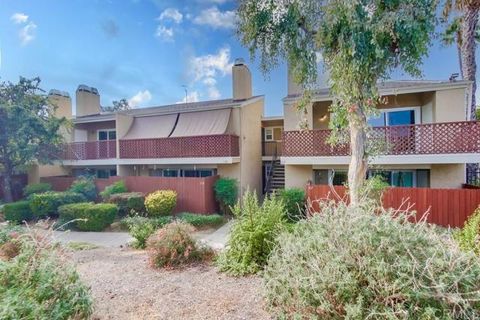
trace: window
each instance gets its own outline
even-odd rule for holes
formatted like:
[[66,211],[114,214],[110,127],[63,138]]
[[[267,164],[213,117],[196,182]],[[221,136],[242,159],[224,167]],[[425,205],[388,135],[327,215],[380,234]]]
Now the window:
[[170,169],[163,169],[162,172],[163,173],[163,177],[177,177],[179,176],[179,172],[178,171],[180,170],[172,169],[174,170]]
[[273,129],[271,128],[266,128],[265,131],[265,141],[273,141]]
[[207,177],[212,176],[216,174],[216,169],[160,169],[153,169],[149,170],[149,176],[166,177]]
[[319,185],[327,185],[328,183],[328,170],[324,169],[320,169],[322,170],[314,170],[314,184]]
[[116,130],[112,129],[106,129],[104,130],[98,130],[98,140],[102,141],[109,140],[115,140],[116,138]]
[[343,170],[323,169],[318,169],[314,170],[314,184],[321,185],[341,185],[339,186],[346,184],[348,180],[348,175],[347,171]]
[[381,111],[380,115],[376,117],[369,118],[367,122],[370,126],[374,127],[378,127],[398,125],[408,125],[418,123],[420,122],[420,107],[413,107],[411,108],[399,108],[399,110],[393,109],[386,111]]
[[379,175],[383,177],[385,181],[391,186],[398,187],[415,187],[428,188],[430,185],[430,170],[426,169],[419,169],[415,170],[369,170],[368,177],[378,176]]
[[348,181],[348,172],[343,170],[338,171],[334,170],[330,170],[330,181],[332,181],[332,185],[335,185],[340,186],[345,185]]

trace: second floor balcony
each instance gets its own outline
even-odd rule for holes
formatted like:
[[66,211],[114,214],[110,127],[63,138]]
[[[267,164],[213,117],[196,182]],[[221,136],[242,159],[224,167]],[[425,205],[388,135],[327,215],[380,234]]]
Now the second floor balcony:
[[95,141],[77,142],[66,144],[63,154],[62,160],[71,160],[75,161],[82,160],[90,160],[111,159],[116,158],[116,140],[103,140],[101,141]]
[[[376,142],[380,155],[424,155],[447,154],[473,154],[480,153],[480,122],[472,121],[455,122],[377,127],[372,128],[368,135],[369,142]],[[315,157],[346,156],[350,154],[349,145],[343,145],[331,146],[327,141],[331,130],[306,130],[304,131],[285,131],[283,135],[283,150],[282,157]]]
[[263,141],[262,144],[262,156],[267,157],[280,157],[282,154],[282,148],[283,144],[282,141]]
[[219,134],[217,135],[209,135],[181,137],[159,138],[137,139],[130,139],[120,140],[120,158],[125,159],[145,159],[168,158],[202,158],[225,157],[239,157],[239,137],[235,135],[225,134]]

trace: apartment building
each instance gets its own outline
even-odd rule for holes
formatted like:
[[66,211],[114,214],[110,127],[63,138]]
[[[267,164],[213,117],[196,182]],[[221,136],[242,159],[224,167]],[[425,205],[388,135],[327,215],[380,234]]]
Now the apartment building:
[[116,112],[101,112],[100,95],[96,88],[80,85],[76,91],[76,115],[72,116],[72,103],[68,94],[54,90],[50,92],[50,98],[58,107],[57,113],[72,119],[73,127],[66,135],[68,141],[63,154],[59,156],[58,164],[51,166],[39,166],[30,172],[30,181],[38,181],[40,177],[65,175],[78,176],[86,173],[93,174],[100,178],[107,178],[111,176],[134,176],[139,175],[169,177],[204,177],[214,175],[236,178],[241,189],[262,190],[261,129],[261,122],[264,105],[264,96],[252,96],[252,81],[250,71],[242,59],[237,59],[232,68],[232,81],[233,97],[229,99],[178,104],[134,109]]

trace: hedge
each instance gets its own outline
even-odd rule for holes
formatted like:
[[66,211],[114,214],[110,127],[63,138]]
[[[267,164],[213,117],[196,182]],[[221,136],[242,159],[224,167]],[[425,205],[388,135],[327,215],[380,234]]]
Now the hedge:
[[33,220],[34,216],[30,207],[30,201],[26,200],[25,201],[21,201],[10,203],[4,205],[3,209],[5,220],[15,223],[21,223],[25,221]]
[[131,214],[133,209],[134,213],[143,214],[145,211],[145,204],[144,206],[145,197],[143,193],[137,192],[130,192],[128,193],[120,193],[111,195],[108,199],[108,202],[116,204],[118,206],[119,214],[121,217]]
[[114,204],[104,203],[96,204],[89,202],[84,202],[82,203],[78,203],[63,205],[58,209],[60,217],[63,221],[69,221],[79,219],[72,224],[81,231],[102,231],[113,222],[118,211],[118,207]]
[[39,218],[56,215],[59,207],[66,204],[85,202],[86,198],[82,194],[69,192],[53,192],[52,191],[39,194],[34,194],[31,200],[30,207],[34,215]]
[[33,195],[34,194],[42,193],[53,190],[51,184],[47,183],[32,183],[34,184],[30,184],[24,187],[23,191],[23,195],[27,198]]

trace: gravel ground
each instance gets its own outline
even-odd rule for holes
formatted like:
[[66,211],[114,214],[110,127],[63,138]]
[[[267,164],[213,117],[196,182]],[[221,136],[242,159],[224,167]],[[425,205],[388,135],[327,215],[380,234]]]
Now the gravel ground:
[[77,268],[83,280],[91,287],[95,305],[95,311],[93,319],[271,319],[263,308],[263,303],[260,292],[261,280],[257,277],[233,278],[220,273],[211,265],[199,265],[179,270],[170,271],[164,270],[153,270],[147,266],[147,257],[145,252],[131,249],[109,248],[102,248],[90,250],[73,252],[73,258],[77,264]]

